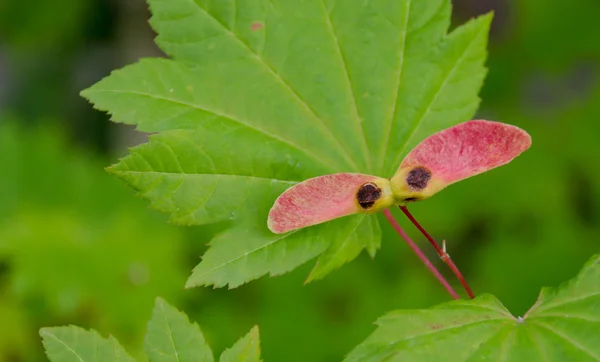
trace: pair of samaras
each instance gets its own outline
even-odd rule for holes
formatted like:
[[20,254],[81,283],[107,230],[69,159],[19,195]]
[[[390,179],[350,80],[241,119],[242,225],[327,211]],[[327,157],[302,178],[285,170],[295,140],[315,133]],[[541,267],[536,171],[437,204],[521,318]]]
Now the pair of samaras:
[[396,205],[400,206],[409,202],[423,200],[430,197],[450,184],[508,163],[531,146],[531,138],[528,133],[517,127],[503,123],[481,120],[472,120],[441,131],[425,139],[412,150],[401,163],[395,175],[390,179],[365,174],[345,173],[326,175],[309,179],[293,186],[280,195],[269,212],[268,227],[273,233],[283,233],[318,224],[347,215],[359,213],[372,213]]

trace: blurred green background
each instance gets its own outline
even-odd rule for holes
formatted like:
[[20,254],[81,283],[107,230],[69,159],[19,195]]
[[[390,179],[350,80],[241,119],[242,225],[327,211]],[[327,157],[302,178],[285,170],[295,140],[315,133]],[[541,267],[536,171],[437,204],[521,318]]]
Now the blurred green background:
[[[382,249],[374,261],[364,255],[322,281],[303,286],[310,264],[282,277],[261,279],[233,290],[202,288],[183,290],[185,281],[215,230],[210,227],[186,228],[169,225],[166,216],[147,209],[146,203],[102,169],[127,153],[127,147],[143,142],[145,137],[124,126],[112,124],[78,96],[78,92],[115,69],[145,56],[158,56],[143,0],[0,0],[0,341],[0,361],[45,361],[37,331],[40,327],[74,324],[116,336],[133,355],[140,356],[145,328],[155,297],[162,296],[199,323],[217,354],[257,323],[261,329],[263,356],[266,361],[335,361],[373,331],[375,318],[396,308],[424,308],[448,300],[448,296],[395,234],[385,227]],[[455,24],[493,9],[496,14],[491,35],[488,77],[482,92],[483,101],[478,117],[513,123],[531,132],[534,146],[510,165],[454,185],[428,201],[415,204],[411,210],[436,238],[447,240],[450,253],[477,293],[494,293],[515,315],[522,315],[535,300],[542,286],[553,286],[574,276],[582,265],[600,246],[600,29],[598,0],[549,1],[543,0],[455,0],[454,9]],[[401,217],[401,224],[425,247],[425,240]],[[434,261],[440,262],[429,248],[425,248]]]

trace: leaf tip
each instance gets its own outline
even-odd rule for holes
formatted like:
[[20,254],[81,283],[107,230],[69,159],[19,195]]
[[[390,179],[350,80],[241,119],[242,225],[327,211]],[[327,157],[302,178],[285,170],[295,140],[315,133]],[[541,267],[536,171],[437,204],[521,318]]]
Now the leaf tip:
[[317,267],[318,263],[315,264],[315,265],[304,281],[303,284],[305,286],[309,284],[313,281],[319,278],[315,276],[315,271]]
[[495,10],[490,10],[490,11],[480,16],[485,20],[483,21],[491,22],[495,16]]
[[111,164],[113,165],[106,166],[104,169],[106,172],[112,175],[116,175],[118,172],[117,167],[116,169],[117,164]]
[[90,94],[89,96],[90,91],[93,86],[82,90],[79,92],[79,96],[83,98],[89,102],[90,102]]
[[484,29],[489,31],[489,29],[493,20],[495,16],[495,12],[496,11],[492,10],[488,12],[480,15],[472,19],[471,21],[481,23]]
[[168,305],[168,302],[167,304],[166,300],[159,296],[158,295],[155,299],[155,306],[161,306]]
[[40,328],[38,332],[41,337],[43,338],[49,336],[53,327],[42,327],[44,328]]
[[199,283],[198,283],[194,281],[190,281],[192,280],[188,279],[185,284],[184,288],[187,289],[191,289],[199,286]]

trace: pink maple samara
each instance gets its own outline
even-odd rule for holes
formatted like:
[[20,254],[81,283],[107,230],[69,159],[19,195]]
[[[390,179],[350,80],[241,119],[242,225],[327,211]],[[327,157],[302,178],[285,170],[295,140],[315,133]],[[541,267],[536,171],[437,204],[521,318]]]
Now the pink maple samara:
[[306,180],[291,187],[279,196],[270,210],[267,223],[270,230],[275,233],[283,233],[318,224],[344,216],[360,213],[371,213],[396,205],[400,206],[407,203],[426,199],[453,183],[503,165],[508,163],[531,146],[531,138],[528,133],[518,127],[498,122],[479,120],[472,120],[438,132],[422,141],[405,157],[396,173],[389,179],[364,174],[342,173],[320,176]]

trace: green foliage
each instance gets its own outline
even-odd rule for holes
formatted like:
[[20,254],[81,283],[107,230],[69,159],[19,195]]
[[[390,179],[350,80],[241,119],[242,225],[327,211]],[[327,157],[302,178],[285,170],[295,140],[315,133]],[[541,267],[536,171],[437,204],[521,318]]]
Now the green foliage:
[[186,361],[212,362],[213,358],[212,351],[205,341],[201,331],[196,324],[191,324],[186,316],[159,298],[156,302],[152,318],[149,323],[145,341],[146,351],[148,358],[152,361],[159,361],[163,362],[174,361]]
[[[182,362],[213,362],[213,355],[211,349],[205,342],[201,331],[197,325],[190,323],[187,316],[168,304],[162,298],[157,298],[152,317],[148,325],[145,343],[148,360],[152,362],[167,362],[171,361]],[[103,338],[95,331],[87,331],[78,327],[71,326],[65,327],[44,328],[40,330],[44,346],[51,362],[106,362],[135,361],[125,351],[114,337]],[[220,362],[260,362],[258,328],[254,327],[249,334],[242,338],[229,349],[224,351],[220,358]]]
[[0,360],[22,355],[24,361],[31,361],[42,354],[35,337],[41,325],[67,320],[77,320],[82,324],[93,325],[102,332],[111,331],[133,350],[142,346],[141,336],[154,299],[158,293],[174,299],[182,295],[181,287],[187,272],[184,255],[184,238],[179,229],[165,224],[163,218],[147,213],[142,201],[127,197],[128,190],[102,170],[103,161],[84,151],[70,149],[62,131],[56,126],[23,127],[17,125],[16,121],[5,118],[0,122],[0,154],[5,155],[0,173],[0,248],[0,324],[12,327],[0,328]]
[[[18,1],[3,1],[0,5],[0,32],[2,39],[9,45],[16,48],[31,50],[37,47],[47,49],[51,47],[62,47],[78,39],[81,35],[87,12],[93,3],[88,1],[70,0],[61,0],[50,2],[38,0],[24,2]],[[56,16],[47,16],[50,11]]]
[[71,362],[80,362],[84,361],[97,362],[107,361],[124,362],[133,362],[134,358],[130,357],[115,338],[111,336],[107,339],[102,338],[96,331],[87,331],[78,327],[71,326],[65,327],[45,328],[40,331],[47,354],[50,361]]
[[[559,69],[567,62],[571,62],[577,59],[582,54],[596,58],[600,55],[600,46],[595,39],[598,27],[588,14],[594,13],[599,10],[598,2],[591,0],[579,0],[570,6],[562,2],[548,6],[548,2],[541,0],[534,0],[525,2],[515,1],[516,11],[519,15],[520,19],[517,24],[523,34],[517,46],[527,60],[548,69]],[[554,43],[544,41],[540,39],[555,39]],[[538,15],[544,10],[544,16]]]
[[[595,255],[584,267],[577,277],[557,288],[544,288],[537,301],[523,317],[515,317],[492,295],[483,295],[468,301],[453,301],[425,310],[407,310],[392,312],[378,320],[378,328],[370,337],[351,352],[345,361],[429,361],[433,360],[456,361],[501,360],[511,361],[538,360],[569,360],[576,361],[599,360],[600,348],[596,342],[595,330],[597,329],[600,300],[600,255]],[[197,325],[190,323],[185,315],[158,298],[146,335],[146,352],[150,361],[213,361],[213,355]],[[114,338],[102,339],[95,331],[88,332],[76,327],[42,328],[41,333],[50,361],[109,361],[132,360]],[[220,361],[261,361],[257,326],[248,334],[222,353]]]
[[141,131],[158,132],[149,143],[132,150],[132,154],[108,170],[132,186],[157,209],[171,214],[173,222],[190,226],[224,221],[228,228],[211,241],[211,247],[188,281],[187,286],[206,285],[235,287],[266,274],[280,275],[319,255],[319,259],[308,280],[318,279],[356,257],[365,248],[372,257],[380,246],[381,234],[376,216],[357,215],[282,235],[273,235],[266,227],[267,213],[276,197],[290,185],[313,176],[342,171],[374,173],[389,177],[410,148],[431,133],[471,118],[479,102],[477,95],[485,73],[484,60],[491,15],[481,16],[447,34],[450,16],[449,0],[351,2],[341,6],[333,1],[312,1],[300,2],[255,0],[237,4],[232,1],[151,0],[152,24],[158,33],[157,44],[174,59],[147,59],[118,71],[81,93],[99,109],[108,111],[116,122],[136,125]]
[[[101,2],[113,12],[92,11],[92,18],[80,15],[97,0],[25,1],[0,1],[0,41],[3,76],[0,86],[0,109],[19,109],[18,119],[29,126],[17,129],[0,116],[0,159],[0,217],[3,236],[18,235],[15,229],[30,232],[28,241],[0,239],[11,244],[11,253],[0,255],[0,360],[34,362],[45,360],[38,334],[39,326],[75,324],[96,329],[103,335],[112,332],[135,358],[142,351],[144,331],[155,295],[162,295],[186,310],[192,320],[201,320],[204,334],[214,351],[222,350],[258,323],[266,361],[336,361],[373,331],[372,321],[390,310],[423,308],[448,300],[443,290],[385,224],[381,224],[383,250],[374,262],[364,252],[351,264],[318,283],[299,288],[312,266],[304,265],[282,278],[263,279],[232,290],[198,288],[182,293],[181,286],[212,233],[218,232],[219,224],[189,228],[169,228],[162,217],[149,217],[145,202],[135,199],[118,181],[100,172],[107,161],[64,142],[64,134],[76,135],[77,144],[108,143],[121,155],[121,137],[112,138],[124,127],[109,124],[110,140],[89,114],[89,108],[73,99],[75,87],[111,67],[110,62],[132,56],[119,34],[139,34],[139,24],[113,5],[136,11],[124,2]],[[515,315],[522,315],[534,303],[541,285],[555,285],[573,275],[597,248],[600,235],[600,162],[597,136],[600,132],[600,100],[597,28],[597,0],[554,1],[513,1],[492,3],[497,9],[492,29],[488,75],[482,93],[481,117],[519,125],[533,134],[534,146],[510,165],[455,185],[425,202],[416,204],[410,209],[437,239],[447,239],[449,251],[476,291],[492,293]],[[153,255],[149,276],[161,278],[144,288],[132,287],[124,304],[123,284],[130,284],[125,259],[131,260],[135,272],[138,252],[147,260]],[[65,270],[65,255],[88,229],[94,239],[69,260],[76,260],[75,268],[86,267],[81,279],[71,274],[64,284],[52,270]],[[484,10],[483,2],[454,1],[453,15],[459,23]],[[394,33],[379,32],[376,37],[387,37],[385,51],[397,49],[399,37]],[[398,220],[426,252],[425,242],[406,220]],[[62,114],[60,127],[30,127],[45,122],[54,114]],[[87,302],[74,303],[73,288],[88,296]],[[109,269],[115,255],[119,255],[121,275]],[[32,51],[27,61],[14,51],[19,46]],[[134,53],[144,52],[144,37],[137,37]],[[369,21],[372,27],[389,25],[364,16],[355,21]],[[377,76],[373,66],[371,82],[390,82],[388,78]],[[381,66],[380,57],[370,56],[361,60]],[[190,249],[182,234],[194,232]],[[16,262],[15,255],[28,255],[29,263]],[[99,39],[96,23],[101,25],[106,38]],[[444,273],[444,267],[433,254],[429,254]],[[52,255],[53,263],[44,262],[45,253]],[[59,254],[51,249],[54,243],[65,253]],[[80,231],[65,234],[68,225]],[[369,32],[354,34],[368,40]],[[85,258],[92,258],[92,265],[84,266]],[[30,282],[43,279],[45,286]],[[82,38],[90,29],[95,35]],[[300,339],[307,348],[297,348]],[[95,119],[104,124],[103,114]],[[93,279],[85,281],[93,269]],[[27,117],[35,112],[40,118]]]
[[220,358],[220,362],[242,362],[261,361],[260,356],[260,344],[258,327],[254,326],[248,334],[239,340],[230,348],[223,351]]
[[597,332],[600,310],[600,255],[596,255],[586,265],[577,277],[556,289],[547,288],[543,290],[534,306],[522,317],[515,318],[494,296],[484,295],[469,301],[454,301],[425,310],[405,310],[390,313],[378,320],[378,329],[364,342],[351,352],[345,361],[429,361],[433,360],[458,361],[501,360],[506,361],[563,360],[576,361],[595,361],[600,359],[600,346],[597,342]]

